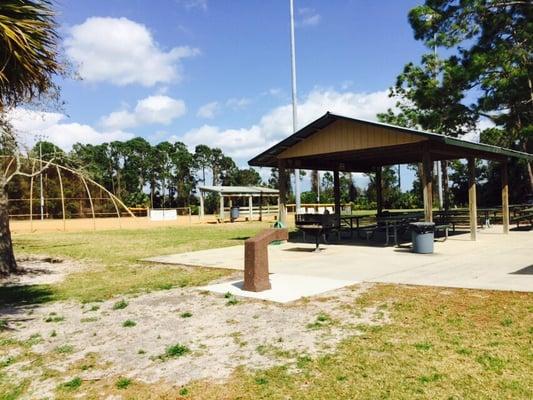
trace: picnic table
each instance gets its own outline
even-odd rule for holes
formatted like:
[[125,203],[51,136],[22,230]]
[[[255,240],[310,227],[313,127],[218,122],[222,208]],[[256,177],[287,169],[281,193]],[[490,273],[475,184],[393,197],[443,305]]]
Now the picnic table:
[[422,214],[418,213],[405,213],[405,214],[381,216],[376,217],[378,228],[384,226],[385,232],[385,246],[389,245],[389,241],[392,236],[394,239],[394,244],[398,245],[398,235],[401,230],[406,230],[411,222],[417,222],[421,218]]
[[355,220],[357,236],[359,239],[360,235],[360,222],[363,218],[367,218],[372,216],[375,214],[361,214],[359,215],[341,215],[340,218],[341,222],[344,222],[348,224],[350,228],[350,238],[353,238],[354,222]]
[[484,215],[484,227],[489,228],[491,227],[490,219],[491,215],[492,214],[495,220],[497,216],[497,213],[502,209],[496,208],[479,208],[478,211]]
[[530,225],[533,225],[533,207],[529,207],[527,208],[523,208],[519,210],[516,211],[514,215],[511,219],[511,223],[515,223],[517,224],[517,228],[520,227],[520,223],[526,221],[524,222],[529,222]]

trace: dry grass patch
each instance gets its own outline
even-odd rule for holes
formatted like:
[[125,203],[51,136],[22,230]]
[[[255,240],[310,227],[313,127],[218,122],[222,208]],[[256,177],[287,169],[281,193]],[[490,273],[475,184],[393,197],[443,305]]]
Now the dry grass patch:
[[529,399],[533,397],[533,295],[529,293],[498,292],[432,288],[387,286],[381,285],[360,296],[352,311],[371,306],[388,310],[391,323],[377,326],[357,326],[365,333],[344,340],[335,353],[320,357],[306,358],[298,365],[300,372],[296,373],[285,365],[253,373],[244,369],[238,370],[227,383],[219,385],[203,381],[189,386],[191,399],[321,399],[344,398],[348,399],[392,398],[493,399],[498,398]]

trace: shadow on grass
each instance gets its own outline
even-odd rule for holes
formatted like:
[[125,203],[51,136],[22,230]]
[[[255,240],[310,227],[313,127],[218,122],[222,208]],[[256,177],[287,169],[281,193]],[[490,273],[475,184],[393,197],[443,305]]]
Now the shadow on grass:
[[36,244],[36,242],[30,241],[19,240],[15,240],[14,243],[15,246],[23,250],[47,249],[52,248],[63,248],[74,247],[82,245],[90,245],[90,242],[79,242],[67,243],[57,244],[53,245],[48,243]]
[[40,304],[54,300],[54,292],[50,285],[14,285],[10,286],[4,286],[0,287],[0,306],[9,306],[13,307]]

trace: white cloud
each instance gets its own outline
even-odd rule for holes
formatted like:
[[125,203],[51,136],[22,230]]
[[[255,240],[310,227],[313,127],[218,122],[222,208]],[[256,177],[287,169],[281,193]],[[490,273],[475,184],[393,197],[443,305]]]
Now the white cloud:
[[155,95],[139,100],[135,108],[132,112],[125,110],[117,111],[113,112],[107,116],[102,118],[101,123],[105,128],[112,129],[123,129],[130,128],[145,124],[159,124],[168,125],[175,119],[182,116],[186,113],[187,109],[183,100],[176,99],[163,95]]
[[265,142],[260,127],[254,125],[250,128],[232,129],[222,129],[218,127],[209,125],[204,125],[198,128],[189,131],[181,138],[175,137],[172,139],[182,141],[191,147],[197,144],[207,144],[211,147],[218,147],[223,149],[223,151],[232,156],[240,159],[252,156],[264,150],[265,148]]
[[[241,163],[265,150],[270,146],[292,133],[292,109],[290,103],[276,108],[266,114],[255,124],[248,128],[232,129],[223,129],[217,126],[205,125],[199,128],[191,130],[181,137],[174,137],[173,139],[182,141],[192,147],[201,143],[220,148]],[[299,126],[303,127],[328,111],[352,117],[371,120],[376,120],[376,114],[385,111],[389,108],[394,108],[395,101],[389,97],[387,91],[368,93],[340,92],[333,90],[323,90],[318,89],[311,91],[298,107],[298,116]]]
[[467,140],[468,141],[475,142],[479,143],[480,139],[480,135],[483,130],[494,127],[495,125],[490,119],[486,118],[483,118],[479,120],[475,129],[461,136],[461,139]]
[[208,0],[177,0],[178,3],[182,5],[187,9],[199,8],[205,11],[208,7]]
[[[382,91],[370,93],[340,92],[333,90],[324,90],[316,89],[309,93],[305,100],[298,105],[298,124],[299,128],[303,127],[328,111],[346,116],[370,120],[376,120],[376,114],[387,110],[394,107],[395,100],[390,98],[387,91]],[[292,133],[292,107],[290,103],[276,108],[261,118],[260,124],[265,135],[278,140]]]
[[109,130],[99,131],[88,125],[74,122],[68,122],[67,116],[61,113],[35,111],[21,108],[17,108],[8,112],[9,119],[16,131],[20,136],[24,145],[31,146],[36,139],[36,135],[41,135],[64,150],[69,151],[74,143],[97,144],[118,140],[122,141],[131,139],[135,136],[130,133],[119,130]]
[[220,111],[220,104],[216,101],[202,105],[197,112],[197,116],[203,118],[210,119],[214,118],[216,114]]
[[201,118],[211,119],[221,112],[224,107],[231,109],[235,111],[245,109],[252,102],[251,99],[242,97],[244,98],[229,98],[226,102],[221,104],[217,101],[210,102],[205,104],[200,107],[197,112],[197,116]]
[[260,94],[265,95],[269,95],[273,97],[281,97],[283,94],[283,90],[280,88],[274,87],[276,88],[271,88]]
[[199,50],[187,46],[175,47],[167,51],[162,50],[156,42],[147,27],[126,18],[91,17],[81,24],[73,26],[70,30],[69,35],[65,41],[66,53],[78,66],[80,77],[89,82],[110,82],[117,85],[140,84],[144,86],[152,86],[158,83],[176,82],[182,78],[181,60],[198,54]]
[[315,9],[309,8],[300,8],[298,11],[297,25],[303,27],[309,27],[318,25],[321,21],[321,15],[317,13]]
[[251,102],[250,98],[246,98],[242,97],[244,98],[231,98],[226,101],[226,106],[234,110],[238,110],[246,108]]

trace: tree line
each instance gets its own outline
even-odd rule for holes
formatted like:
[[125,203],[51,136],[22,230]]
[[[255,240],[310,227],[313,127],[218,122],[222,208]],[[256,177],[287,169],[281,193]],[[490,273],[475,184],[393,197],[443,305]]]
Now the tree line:
[[[196,190],[199,185],[255,186],[263,184],[258,172],[251,168],[240,169],[233,159],[218,148],[211,148],[206,145],[197,145],[193,152],[182,142],[172,142],[164,141],[153,146],[145,138],[137,137],[127,141],[116,141],[94,145],[77,143],[68,153],[48,141],[37,142],[30,152],[32,157],[50,160],[83,172],[122,200],[129,207],[173,208],[197,205]],[[58,184],[49,179],[47,191],[55,192],[52,186]]]

